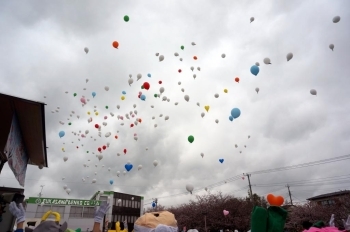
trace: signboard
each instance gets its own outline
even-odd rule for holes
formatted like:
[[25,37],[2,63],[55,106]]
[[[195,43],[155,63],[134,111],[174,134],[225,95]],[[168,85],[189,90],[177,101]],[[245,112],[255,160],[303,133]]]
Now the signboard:
[[28,157],[25,150],[25,146],[23,142],[22,136],[18,120],[17,115],[18,114],[14,113],[10,130],[5,148],[5,153],[7,157],[9,166],[13,172],[16,178],[21,186],[24,187],[26,171],[27,169]]
[[62,205],[81,206],[99,206],[101,203],[101,201],[93,200],[88,200],[70,199],[64,199],[46,198],[40,198],[30,197],[27,201],[28,204],[34,204],[53,205]]

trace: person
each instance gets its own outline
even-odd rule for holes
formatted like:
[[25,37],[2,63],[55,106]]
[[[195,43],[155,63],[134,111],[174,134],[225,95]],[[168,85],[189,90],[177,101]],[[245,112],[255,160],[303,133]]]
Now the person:
[[[58,225],[59,220],[57,223],[52,221],[42,221],[34,230],[29,228],[26,228],[25,232],[64,232],[67,228],[67,224],[66,222],[61,225]],[[14,232],[24,232],[25,212],[25,210],[21,202],[18,206],[15,202],[11,202],[9,205],[9,210],[12,214],[17,220],[17,228]],[[93,232],[100,232],[100,228],[103,221],[105,215],[108,211],[110,207],[110,205],[106,202],[105,202],[101,204],[101,205],[98,209],[95,207],[94,219]]]

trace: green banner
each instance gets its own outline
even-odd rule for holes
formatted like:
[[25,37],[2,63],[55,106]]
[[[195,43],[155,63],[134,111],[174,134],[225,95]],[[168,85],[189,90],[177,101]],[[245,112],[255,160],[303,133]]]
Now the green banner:
[[72,199],[68,199],[50,198],[40,198],[30,197],[27,201],[28,204],[35,204],[54,205],[63,205],[82,206],[99,206],[101,202],[102,201],[92,200],[86,200]]

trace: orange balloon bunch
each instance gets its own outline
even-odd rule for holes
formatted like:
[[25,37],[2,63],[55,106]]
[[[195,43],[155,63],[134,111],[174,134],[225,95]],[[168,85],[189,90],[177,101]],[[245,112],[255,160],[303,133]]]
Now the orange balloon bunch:
[[272,194],[268,194],[267,196],[267,200],[270,205],[273,206],[281,206],[284,202],[284,198],[281,196],[275,196]]

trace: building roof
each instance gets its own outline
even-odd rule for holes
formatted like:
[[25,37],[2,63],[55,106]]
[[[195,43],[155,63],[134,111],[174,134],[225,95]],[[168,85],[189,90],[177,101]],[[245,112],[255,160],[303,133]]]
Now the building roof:
[[307,199],[308,201],[312,201],[326,198],[332,197],[345,195],[350,194],[350,190],[342,190],[344,191],[339,191],[331,193],[324,194],[312,197]]
[[[28,164],[37,165],[42,165],[47,168],[48,164],[47,159],[46,140],[45,117],[45,104],[41,102],[33,101],[28,100],[0,93],[0,103],[1,107],[0,122],[0,151],[3,151],[6,144],[10,129],[14,112],[17,112],[18,119],[23,139],[29,159]],[[0,156],[2,163],[6,161],[6,156]]]

